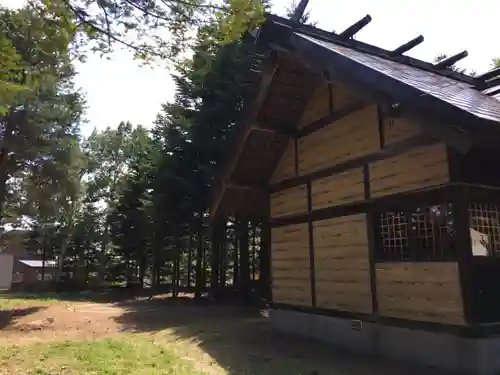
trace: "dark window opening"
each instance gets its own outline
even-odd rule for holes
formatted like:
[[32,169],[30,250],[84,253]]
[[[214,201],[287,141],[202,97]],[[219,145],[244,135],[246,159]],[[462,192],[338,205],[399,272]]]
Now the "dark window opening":
[[456,259],[456,236],[453,218],[452,204],[441,204],[410,209],[402,211],[385,212],[380,214],[378,226],[376,230],[378,242],[376,248],[376,261],[447,261]]
[[500,156],[500,152],[496,150],[486,149],[473,149],[464,155],[455,152],[456,161],[458,164],[458,175],[456,179],[461,182],[465,182],[482,185],[493,186],[500,186],[500,178],[499,167],[497,162]]

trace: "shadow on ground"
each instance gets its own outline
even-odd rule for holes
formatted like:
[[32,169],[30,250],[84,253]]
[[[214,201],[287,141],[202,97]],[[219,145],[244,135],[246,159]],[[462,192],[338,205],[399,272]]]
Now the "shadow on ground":
[[14,323],[17,318],[23,317],[28,315],[33,314],[41,310],[45,309],[45,307],[39,306],[31,306],[33,307],[20,308],[16,308],[0,309],[0,329],[7,328]]
[[257,309],[218,305],[205,301],[200,302],[189,299],[170,299],[129,304],[125,306],[126,312],[115,319],[122,325],[124,331],[141,332],[154,332],[168,328],[174,331],[176,335],[184,339],[196,340],[202,349],[218,362],[230,375],[248,375],[252,374],[265,375],[365,375],[382,374],[386,375],[421,374],[425,371],[429,375],[438,375],[436,371],[426,368],[415,368],[336,350],[326,344],[311,340],[273,331],[269,325],[264,312]]

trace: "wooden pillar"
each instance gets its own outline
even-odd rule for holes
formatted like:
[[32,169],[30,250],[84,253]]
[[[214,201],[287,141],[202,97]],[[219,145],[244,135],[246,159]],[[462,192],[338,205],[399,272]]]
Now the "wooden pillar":
[[198,222],[197,243],[196,263],[195,278],[195,298],[200,298],[205,285],[204,275],[203,270],[204,240],[203,231],[203,212],[200,212],[200,217]]
[[271,299],[271,272],[270,241],[271,240],[270,235],[271,234],[269,222],[267,219],[263,219],[261,226],[261,237],[259,257],[259,282],[262,296],[265,300],[270,301]]
[[454,193],[453,202],[453,212],[455,225],[457,250],[459,268],[462,299],[464,317],[467,324],[472,325],[477,324],[477,316],[475,310],[473,280],[472,274],[473,258],[472,247],[470,234],[469,215],[469,198],[468,191],[466,186],[459,186]]
[[239,231],[240,257],[240,282],[239,284],[242,295],[244,301],[248,301],[249,293],[250,272],[249,271],[249,233],[248,226],[249,228],[249,223],[248,219],[243,219],[240,226]]

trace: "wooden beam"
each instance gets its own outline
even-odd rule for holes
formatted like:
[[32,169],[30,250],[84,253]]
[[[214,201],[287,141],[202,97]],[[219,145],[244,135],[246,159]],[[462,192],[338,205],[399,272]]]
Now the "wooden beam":
[[294,11],[290,21],[299,22],[302,17],[304,14],[307,6],[309,2],[309,0],[301,0]]
[[352,37],[358,32],[372,21],[371,15],[367,15],[355,23],[339,34],[339,37],[347,39]]
[[[378,311],[377,287],[376,280],[376,274],[375,259],[377,242],[376,239],[376,217],[374,212],[366,212],[366,226],[368,241],[368,254],[369,262],[370,284],[372,307],[372,313],[377,315]],[[365,164],[363,168],[364,195],[366,201],[371,199],[371,192],[369,170],[369,164]]]
[[500,94],[500,87],[499,87],[496,89],[486,93],[486,95],[490,96],[494,96]]
[[465,320],[468,325],[475,325],[477,321],[474,313],[472,267],[473,257],[470,233],[469,214],[469,203],[468,188],[465,186],[460,186],[453,198],[453,215],[455,228],[457,235],[457,240],[458,262],[459,268],[463,311]]
[[[316,287],[315,264],[314,237],[313,220],[308,220],[308,233],[309,247],[310,269],[310,277],[311,299],[311,306],[316,307]],[[312,212],[312,193],[311,184],[309,181],[307,184],[307,200],[308,212]]]
[[252,131],[254,130],[259,131],[266,131],[279,134],[285,136],[289,138],[291,137],[295,137],[297,133],[295,126],[295,124],[283,123],[278,122],[275,120],[259,117],[253,122],[249,130]]
[[491,80],[486,81],[484,85],[484,89],[488,89],[491,88],[498,86],[500,86],[500,77],[496,77],[498,78],[489,79]]
[[439,69],[449,68],[450,67],[454,64],[468,56],[468,52],[465,50],[461,52],[446,58],[434,64],[435,67]]
[[500,67],[496,67],[482,74],[475,77],[474,78],[479,81],[485,81],[496,77],[500,75]]
[[415,121],[415,122],[422,131],[432,137],[440,140],[455,149],[463,153],[465,153],[469,151],[473,144],[473,138],[471,134],[462,128],[451,123],[443,123],[443,121],[438,118],[422,114],[415,111],[403,108],[401,110],[401,116]]
[[263,193],[267,192],[267,185],[253,184],[251,184],[247,182],[240,182],[229,177],[224,179],[224,183],[225,187],[229,189],[250,190],[260,191]]
[[419,36],[398,47],[392,51],[389,52],[389,55],[393,57],[399,56],[415,47],[420,44],[424,41],[424,37],[420,34]]
[[336,111],[331,114],[312,123],[303,127],[303,128],[298,131],[298,138],[306,136],[327,126],[334,122],[339,120],[352,114],[360,110],[368,105],[368,102],[360,100],[346,106]]
[[321,170],[284,180],[270,186],[270,191],[275,192],[305,184],[309,181],[331,176],[335,174],[343,172],[353,168],[357,168],[361,167],[367,163],[372,163],[379,160],[394,156],[408,149],[408,148],[426,146],[439,143],[432,139],[421,135],[417,135],[390,145],[374,153],[368,155],[355,158]]
[[[238,162],[239,157],[248,138],[250,131],[251,124],[259,112],[268,95],[268,91],[279,64],[278,58],[277,54],[272,54],[266,62],[264,67],[260,84],[259,94],[258,95],[250,109],[248,110],[248,114],[245,119],[246,123],[241,131],[240,137],[236,140],[237,146],[232,158],[224,169],[222,176],[226,176],[231,175]],[[210,209],[212,216],[216,215],[220,203],[225,191],[226,187],[223,182],[218,195],[214,197],[214,201]]]

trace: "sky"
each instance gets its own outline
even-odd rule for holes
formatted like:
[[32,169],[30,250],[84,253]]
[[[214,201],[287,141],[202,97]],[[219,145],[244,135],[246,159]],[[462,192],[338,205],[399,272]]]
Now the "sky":
[[[311,12],[312,20],[317,21],[320,28],[340,32],[367,14],[372,17],[372,22],[356,35],[356,39],[388,49],[392,49],[421,34],[426,38],[423,43],[410,51],[408,55],[431,62],[439,53],[450,55],[466,49],[470,55],[458,64],[461,67],[476,71],[480,73],[491,68],[492,58],[500,56],[499,32],[497,19],[500,12],[500,1],[490,0],[475,0],[473,9],[469,1],[460,6],[456,0],[421,0],[417,2],[406,2],[394,0],[352,0],[348,1],[326,0],[310,0],[308,8]],[[141,124],[147,127],[151,126],[162,104],[173,99],[175,92],[175,87],[168,71],[163,67],[141,67],[138,62],[133,60],[131,54],[125,51],[118,51],[107,59],[101,58],[97,55],[89,56],[85,64],[77,64],[78,76],[76,82],[86,94],[87,104],[86,123],[81,130],[85,136],[95,127],[99,129],[117,126],[120,121],[130,121],[134,124]],[[291,0],[273,0],[273,12],[281,15]],[[7,6],[19,6],[23,0],[0,0],[0,4]]]

